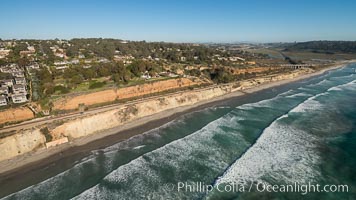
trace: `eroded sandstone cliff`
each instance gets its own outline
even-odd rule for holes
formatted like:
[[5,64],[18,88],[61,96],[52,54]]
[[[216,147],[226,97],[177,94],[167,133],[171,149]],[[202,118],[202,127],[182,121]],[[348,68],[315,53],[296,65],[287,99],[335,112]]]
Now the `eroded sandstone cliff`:
[[[51,125],[50,132],[54,141],[68,136],[69,141],[78,138],[87,136],[102,131],[123,125],[123,124],[139,118],[182,106],[188,106],[226,94],[236,91],[251,88],[264,83],[282,80],[291,79],[300,75],[311,72],[312,71],[300,70],[292,73],[288,73],[263,77],[250,80],[241,81],[241,82],[215,86],[203,89],[189,90],[182,92],[149,99],[135,103],[122,105],[112,110],[91,115],[87,115],[55,125],[56,126]],[[0,154],[0,161],[3,160],[32,151],[40,147],[45,148],[46,137],[40,131],[41,126],[32,130],[22,130],[13,135],[0,139],[0,149],[2,150],[2,154]]]

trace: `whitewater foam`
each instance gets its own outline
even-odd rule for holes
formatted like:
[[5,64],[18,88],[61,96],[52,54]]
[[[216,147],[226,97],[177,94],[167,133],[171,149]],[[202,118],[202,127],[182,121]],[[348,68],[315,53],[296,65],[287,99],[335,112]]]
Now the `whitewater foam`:
[[266,176],[273,176],[275,179],[282,180],[289,183],[298,182],[312,181],[319,172],[310,167],[316,165],[319,157],[313,153],[313,142],[315,138],[305,132],[283,123],[282,120],[288,117],[288,115],[283,115],[266,128],[260,137],[253,146],[226,171],[216,182],[216,184],[225,183],[239,183],[243,184],[249,182],[256,182],[254,181],[266,182]]
[[293,125],[288,118],[294,113],[306,112],[311,113],[324,108],[324,107],[317,99],[325,95],[330,95],[329,91],[338,88],[349,87],[354,84],[356,80],[350,82],[332,87],[325,92],[320,93],[310,97],[303,102],[297,105],[286,114],[280,117],[270,124],[263,132],[254,145],[247,150],[242,156],[227,169],[223,175],[216,180],[215,185],[223,183],[237,183],[244,184],[248,182],[267,182],[272,180],[276,180],[288,183],[294,183],[296,182],[303,183],[315,180],[321,174],[317,169],[319,158],[316,149],[317,138],[302,130]]
[[[118,198],[127,197],[128,193],[124,190],[114,191],[109,190],[103,185],[108,184],[112,185],[124,183],[130,186],[130,194],[136,194],[132,198],[134,199],[141,195],[146,195],[146,192],[138,190],[143,187],[148,187],[154,185],[159,188],[164,186],[164,184],[159,184],[165,182],[160,174],[161,172],[154,170],[157,168],[162,168],[176,171],[176,174],[184,174],[183,171],[190,170],[184,167],[184,163],[195,162],[195,163],[206,167],[213,171],[218,172],[230,164],[224,162],[223,155],[218,151],[217,146],[213,137],[220,134],[230,134],[223,131],[219,128],[223,125],[227,125],[227,120],[230,120],[229,117],[222,117],[210,123],[200,130],[183,138],[176,140],[161,147],[155,150],[145,154],[118,168],[106,176],[101,183],[85,191],[74,199],[102,198],[106,195],[118,197]],[[165,187],[154,191],[155,195],[159,196],[163,195]],[[209,159],[197,159],[197,155],[209,155]],[[239,141],[243,144],[243,137],[240,136]],[[239,134],[233,133],[229,133],[235,137]],[[207,148],[208,146],[212,148]]]

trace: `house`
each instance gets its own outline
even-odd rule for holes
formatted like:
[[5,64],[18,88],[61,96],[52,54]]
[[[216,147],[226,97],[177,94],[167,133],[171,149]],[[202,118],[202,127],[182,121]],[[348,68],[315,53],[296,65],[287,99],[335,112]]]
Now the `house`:
[[65,57],[65,54],[63,53],[56,53],[58,52],[54,53],[54,55],[58,57],[63,58]]
[[57,71],[58,70],[63,70],[69,68],[69,66],[65,65],[63,66],[57,66],[55,67]]
[[7,95],[8,93],[8,87],[5,85],[4,85],[0,87],[0,94],[3,94]]
[[29,46],[27,47],[28,51],[30,51],[34,53],[35,51],[35,47],[33,46]]
[[245,59],[240,57],[234,56],[236,57],[229,57],[229,60],[233,62],[241,61],[245,61]]
[[98,62],[101,63],[107,63],[111,62],[107,59],[105,58],[102,58],[98,59]]
[[56,61],[55,60],[54,65],[58,66],[59,65],[64,65],[71,64],[69,62],[65,61]]
[[71,64],[79,64],[80,63],[79,59],[72,59],[71,62]]
[[10,73],[19,72],[23,72],[23,68],[22,70],[17,64],[9,64],[11,65],[2,66],[0,67],[0,71],[4,73]]
[[27,101],[26,95],[22,94],[15,94],[17,95],[13,95],[12,98],[13,103],[23,103]]
[[3,48],[1,48],[0,51],[0,58],[4,58],[9,55],[9,54],[11,50],[7,50]]
[[24,78],[25,76],[23,72],[14,72],[11,74],[15,77],[17,77]]
[[26,50],[28,51],[24,50],[26,51],[20,51],[20,55],[21,57],[33,55],[35,52],[33,51]]
[[6,106],[7,104],[7,98],[4,96],[0,96],[0,106]]
[[16,84],[14,85],[13,86],[13,93],[17,94],[21,93],[26,94],[27,92],[26,93],[26,89],[25,85],[20,84]]
[[7,79],[5,80],[1,80],[0,82],[4,83],[3,84],[8,86],[9,87],[13,86],[13,79]]
[[151,78],[151,77],[148,71],[145,71],[141,77],[142,78],[146,79],[146,80]]
[[131,64],[133,59],[134,59],[136,58],[130,55],[120,56],[122,55],[115,55],[114,57],[114,61],[121,61],[125,64]]
[[40,67],[38,63],[34,63],[28,66],[26,66],[27,70],[32,69],[39,69]]
[[19,84],[26,85],[26,79],[24,78],[16,77],[15,80],[15,84]]

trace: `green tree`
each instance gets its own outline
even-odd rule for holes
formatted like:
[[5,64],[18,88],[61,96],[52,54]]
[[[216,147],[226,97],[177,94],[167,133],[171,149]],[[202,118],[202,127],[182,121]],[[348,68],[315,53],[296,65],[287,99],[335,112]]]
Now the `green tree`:
[[75,85],[77,85],[83,82],[83,80],[82,76],[81,76],[77,74],[73,76],[72,75],[70,82],[71,83]]

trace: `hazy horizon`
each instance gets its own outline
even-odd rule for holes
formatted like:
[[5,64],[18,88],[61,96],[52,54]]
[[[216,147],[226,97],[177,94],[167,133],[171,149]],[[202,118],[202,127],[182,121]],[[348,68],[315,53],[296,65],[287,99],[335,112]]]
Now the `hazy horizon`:
[[175,43],[184,43],[209,44],[245,44],[258,44],[279,43],[300,43],[304,42],[321,41],[349,41],[353,42],[356,41],[356,40],[323,40],[317,39],[313,40],[293,41],[274,41],[270,42],[268,41],[264,42],[252,41],[152,41],[144,39],[137,40],[133,40],[121,38],[100,37],[83,37],[63,38],[1,38],[0,36],[0,40],[6,41],[7,40],[57,40],[55,39],[62,40],[69,40],[67,41],[74,39],[110,39],[126,41],[137,42],[143,41],[148,42],[154,42]]
[[279,0],[274,0],[266,2],[241,0],[237,1],[226,0],[222,1],[205,1],[199,0],[170,2],[158,0],[147,2],[148,1],[137,0],[128,2],[107,0],[98,2],[94,1],[47,1],[41,0],[27,1],[16,0],[8,2],[3,2],[0,17],[0,24],[2,28],[0,38],[5,39],[53,39],[58,38],[62,39],[81,38],[111,38],[135,41],[155,41],[197,43],[224,43],[247,42],[263,43],[278,42],[295,42],[319,40],[356,40],[356,18],[352,8],[356,7],[356,2],[346,1],[322,1],[318,0],[310,1],[286,2]]

